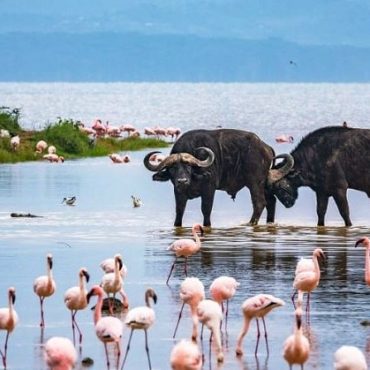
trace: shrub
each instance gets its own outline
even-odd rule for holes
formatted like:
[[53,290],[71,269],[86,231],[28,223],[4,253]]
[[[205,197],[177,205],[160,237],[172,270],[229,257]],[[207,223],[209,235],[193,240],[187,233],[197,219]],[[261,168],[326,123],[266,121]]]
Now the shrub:
[[0,107],[0,129],[4,129],[9,131],[9,132],[12,136],[15,135],[21,131],[21,128],[19,124],[20,110],[16,108],[15,108],[11,110],[10,108],[6,107]]

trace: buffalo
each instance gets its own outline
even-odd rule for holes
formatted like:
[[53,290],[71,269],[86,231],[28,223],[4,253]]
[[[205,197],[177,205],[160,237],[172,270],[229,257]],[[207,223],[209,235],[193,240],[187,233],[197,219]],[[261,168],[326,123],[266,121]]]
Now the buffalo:
[[292,207],[298,197],[298,188],[302,186],[310,187],[316,193],[317,203],[318,226],[324,226],[325,216],[327,209],[329,197],[333,197],[346,226],[352,225],[349,213],[349,207],[346,194],[348,189],[353,189],[365,192],[370,198],[370,130],[338,126],[324,127],[312,132],[305,136],[292,152],[290,156],[284,155],[284,160],[281,164],[285,166],[288,161],[294,164],[290,171],[281,179],[272,184],[272,191],[286,208]]
[[274,154],[273,149],[261,140],[256,134],[247,131],[231,129],[205,130],[192,130],[185,133],[177,140],[168,156],[158,164],[154,164],[150,159],[156,152],[149,152],[144,159],[144,165],[148,170],[156,172],[153,176],[154,181],[166,181],[171,180],[174,186],[174,192],[176,204],[176,211],[175,226],[182,226],[183,216],[188,199],[201,197],[201,208],[203,215],[203,226],[211,226],[211,214],[216,190],[224,190],[234,199],[239,190],[246,186],[250,191],[253,208],[253,213],[249,222],[250,225],[256,225],[264,208],[267,208],[267,222],[274,222],[276,198],[269,190],[272,183],[279,180],[290,170],[289,163],[277,169],[270,170],[273,162]]

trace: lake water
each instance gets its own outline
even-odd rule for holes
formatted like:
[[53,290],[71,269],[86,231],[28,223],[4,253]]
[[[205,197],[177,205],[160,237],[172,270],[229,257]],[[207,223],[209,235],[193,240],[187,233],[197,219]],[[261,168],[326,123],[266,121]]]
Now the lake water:
[[[129,271],[124,284],[131,307],[144,304],[144,290],[151,285],[157,293],[156,324],[148,331],[153,369],[169,369],[169,354],[175,342],[172,335],[181,304],[178,293],[183,276],[181,264],[176,270],[169,287],[164,284],[174,257],[166,249],[171,242],[181,237],[189,237],[191,224],[202,221],[199,199],[189,202],[184,219],[184,229],[173,229],[174,202],[171,184],[152,182],[150,174],[141,163],[146,151],[130,153],[133,161],[125,165],[114,165],[106,157],[68,161],[58,165],[41,162],[0,165],[0,307],[7,306],[7,287],[15,285],[17,292],[16,309],[20,318],[19,324],[9,338],[8,369],[46,369],[42,357],[42,344],[53,335],[72,337],[69,312],[64,305],[63,294],[66,289],[77,284],[79,267],[86,266],[92,276],[89,287],[101,280],[100,261],[121,252]],[[344,228],[336,207],[331,201],[327,215],[327,227],[316,228],[315,195],[308,189],[300,189],[300,198],[291,210],[278,205],[276,226],[265,226],[265,212],[258,227],[244,227],[252,212],[249,194],[245,189],[241,191],[234,202],[224,193],[218,191],[212,215],[213,227],[204,237],[202,251],[189,260],[189,275],[200,277],[207,291],[213,279],[221,275],[234,276],[241,284],[230,306],[228,330],[223,336],[225,363],[217,366],[214,355],[208,357],[208,332],[203,342],[205,358],[203,369],[279,370],[289,368],[282,357],[283,342],[293,329],[293,309],[290,299],[296,263],[301,256],[310,257],[314,248],[321,247],[327,254],[320,284],[312,295],[311,319],[305,330],[311,342],[311,354],[305,369],[331,369],[333,352],[342,344],[357,345],[370,358],[370,328],[360,325],[361,321],[370,319],[368,308],[369,290],[364,282],[365,251],[354,247],[355,241],[362,236],[369,236],[369,199],[362,193],[351,191],[349,195],[353,228]],[[344,120],[353,126],[370,128],[370,85],[288,84],[2,84],[0,88],[0,105],[22,108],[22,124],[27,127],[40,127],[58,116],[83,120],[88,124],[98,117],[116,124],[130,122],[141,128],[154,125],[177,126],[184,131],[192,128],[217,126],[241,128],[256,132],[278,152],[288,152],[294,147],[290,144],[275,144],[274,136],[283,133],[292,134],[297,140],[311,130],[327,124],[341,124]],[[266,319],[269,336],[270,356],[266,356],[264,341],[262,336],[257,360],[254,355],[256,329],[254,322],[244,341],[245,356],[240,360],[235,357],[235,345],[242,323],[241,304],[247,298],[261,292],[273,294],[286,301],[286,305],[270,313]],[[46,328],[42,333],[39,327],[39,302],[32,290],[33,279],[45,273],[45,255],[50,252],[54,257],[54,272],[58,291],[45,301]],[[78,313],[77,318],[84,335],[79,359],[88,356],[95,360],[94,369],[106,369],[103,345],[95,337],[92,311],[88,309]],[[143,333],[137,331],[134,335],[125,369],[147,369]],[[178,329],[177,339],[190,337],[191,321],[187,309]],[[44,217],[30,219],[9,217],[11,212],[30,212]],[[76,207],[60,204],[64,196],[77,196]],[[139,196],[144,203],[140,208],[132,208],[131,195]],[[126,328],[121,345],[125,351],[129,332]],[[6,333],[1,332],[0,339],[2,344]],[[77,369],[85,368],[79,363]]]

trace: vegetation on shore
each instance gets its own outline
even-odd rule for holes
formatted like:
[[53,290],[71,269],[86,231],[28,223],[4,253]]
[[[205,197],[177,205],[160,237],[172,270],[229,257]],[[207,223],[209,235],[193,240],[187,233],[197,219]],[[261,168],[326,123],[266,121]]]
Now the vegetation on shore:
[[58,119],[57,122],[48,124],[43,130],[38,131],[26,130],[22,129],[19,123],[20,111],[17,109],[11,109],[4,107],[0,107],[0,129],[9,131],[10,136],[18,135],[20,138],[20,144],[17,150],[13,150],[11,146],[9,137],[0,137],[0,163],[10,163],[39,160],[43,158],[44,153],[36,153],[35,150],[36,143],[40,140],[46,141],[48,145],[54,145],[57,149],[57,154],[62,156],[66,159],[73,159],[85,157],[92,157],[109,155],[114,152],[139,150],[147,148],[157,148],[169,146],[167,142],[153,138],[136,138],[132,137],[124,138],[99,138],[92,140],[84,133],[79,130],[78,122],[70,119]]

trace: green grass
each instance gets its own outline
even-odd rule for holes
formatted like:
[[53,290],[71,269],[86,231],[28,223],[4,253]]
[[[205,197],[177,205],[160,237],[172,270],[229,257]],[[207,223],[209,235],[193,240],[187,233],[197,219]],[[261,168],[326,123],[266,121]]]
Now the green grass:
[[125,151],[133,151],[148,148],[159,148],[169,146],[165,141],[151,138],[98,138],[94,144],[90,142],[88,136],[80,131],[76,122],[72,120],[57,119],[59,121],[47,125],[45,129],[38,131],[32,131],[22,130],[19,124],[19,110],[10,111],[9,108],[0,108],[0,128],[7,129],[12,135],[17,134],[20,136],[20,147],[15,152],[10,148],[10,138],[0,138],[0,163],[10,163],[39,160],[42,159],[43,154],[35,153],[35,145],[40,140],[45,140],[50,145],[54,145],[57,149],[57,154],[62,156],[66,159],[73,159],[85,157],[93,157],[109,155],[114,152]]

